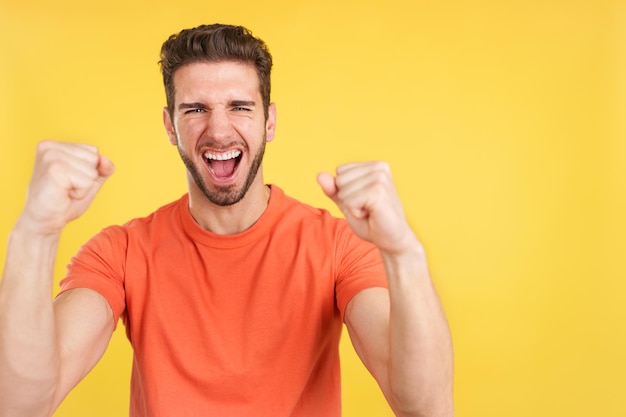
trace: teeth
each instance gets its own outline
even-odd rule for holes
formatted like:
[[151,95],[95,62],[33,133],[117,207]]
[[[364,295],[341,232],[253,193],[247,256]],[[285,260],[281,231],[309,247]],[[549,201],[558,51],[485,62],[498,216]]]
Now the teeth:
[[208,151],[204,154],[204,157],[210,160],[225,160],[237,158],[241,153],[241,151],[232,151],[224,153],[212,153]]

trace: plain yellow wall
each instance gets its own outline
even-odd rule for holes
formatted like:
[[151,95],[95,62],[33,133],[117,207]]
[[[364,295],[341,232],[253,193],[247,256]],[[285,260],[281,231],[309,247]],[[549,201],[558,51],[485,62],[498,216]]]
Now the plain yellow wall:
[[[390,161],[409,219],[428,249],[433,276],[449,318],[455,346],[457,415],[465,417],[589,416],[626,417],[626,220],[626,6],[622,0],[437,1],[281,1],[195,2],[110,0],[105,2],[0,0],[0,169],[2,204],[0,223],[0,258],[3,262],[7,236],[23,204],[36,142],[44,138],[94,143],[116,163],[117,170],[88,213],[68,227],[61,241],[56,280],[62,277],[65,264],[82,242],[105,226],[145,214],[185,192],[184,169],[161,127],[161,110],[164,100],[157,64],[159,47],[167,36],[183,28],[214,22],[243,24],[267,41],[274,56],[273,99],[278,105],[277,139],[268,146],[265,168],[267,181],[281,185],[288,193],[311,204],[334,209],[315,184],[315,173],[352,160],[382,159]],[[56,416],[124,416],[127,412],[131,352],[120,325],[103,360],[60,408]],[[343,341],[344,407],[346,416],[392,416],[373,383],[345,340]]]

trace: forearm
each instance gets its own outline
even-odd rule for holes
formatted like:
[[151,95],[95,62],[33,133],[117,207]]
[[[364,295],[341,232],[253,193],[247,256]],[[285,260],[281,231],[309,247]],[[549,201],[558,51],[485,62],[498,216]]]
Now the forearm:
[[52,303],[52,282],[58,235],[42,236],[32,232],[23,222],[19,221],[10,236],[6,261],[0,288],[0,416],[9,415],[45,415],[49,414],[56,383],[59,375],[59,352],[56,336]]
[[395,407],[400,415],[430,416],[429,417],[453,415],[452,392],[453,368],[453,357],[451,339],[447,321],[429,274],[424,252],[420,243],[416,240],[406,252],[391,255],[382,253],[388,279],[390,299],[390,319],[389,384]]

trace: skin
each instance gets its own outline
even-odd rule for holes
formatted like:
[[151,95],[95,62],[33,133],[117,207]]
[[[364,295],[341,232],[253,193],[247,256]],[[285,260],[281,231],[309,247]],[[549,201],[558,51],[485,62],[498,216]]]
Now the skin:
[[343,165],[337,168],[336,177],[326,173],[318,174],[318,181],[324,193],[338,205],[354,232],[363,239],[373,242],[381,252],[390,290],[377,288],[367,289],[356,295],[347,306],[345,322],[354,347],[363,362],[377,381],[394,412],[400,416],[449,416],[454,415],[452,397],[453,366],[451,338],[443,310],[431,281],[423,247],[409,226],[393,182],[389,166],[383,162],[368,162]]
[[114,169],[112,163],[93,146],[44,141],[38,145],[34,171],[30,182],[25,206],[9,238],[7,258],[0,287],[0,416],[50,416],[74,385],[88,373],[104,352],[114,328],[112,311],[104,298],[94,291],[86,289],[71,291],[51,301],[54,265],[59,237],[66,224],[83,213]]
[[[242,232],[251,226],[266,209],[269,197],[269,190],[264,183],[259,157],[266,143],[274,138],[276,122],[276,108],[274,103],[269,106],[267,120],[265,117],[257,74],[253,66],[234,62],[196,63],[179,68],[173,76],[176,87],[174,114],[170,114],[166,106],[163,110],[163,121],[171,143],[176,146],[187,165],[192,165],[195,175],[191,174],[189,168],[187,179],[190,196],[190,208],[192,216],[205,229],[221,234],[232,234]],[[204,155],[207,151],[222,154],[235,151],[241,152],[241,159],[233,176],[228,178],[217,178],[208,167]],[[218,204],[217,200],[238,202],[230,205]],[[258,170],[255,175],[255,162],[259,163]],[[206,194],[215,195],[213,202]]]
[[[66,224],[83,213],[114,169],[112,163],[92,146],[43,141],[39,146],[26,204],[10,236],[7,260],[0,287],[0,416],[50,416],[74,386],[88,373],[101,357],[113,332],[112,311],[103,297],[89,289],[72,289],[51,302],[53,268],[60,233]],[[338,167],[335,174],[321,173],[317,178],[323,192],[336,203],[357,235],[374,243],[382,255],[389,289],[368,289],[356,295],[347,306],[345,320],[353,344],[362,361],[376,379],[394,412],[402,416],[453,416],[452,393],[452,345],[447,323],[429,274],[423,247],[409,226],[395,188],[389,166],[382,162],[349,163]],[[192,216],[204,229],[223,234],[238,233],[250,227],[268,207],[269,191],[263,181],[261,161],[265,144],[273,139],[276,125],[276,108],[272,103],[265,118],[256,72],[252,66],[233,62],[190,64],[179,69],[174,76],[176,91],[174,113],[163,110],[164,125],[170,141],[177,149],[186,166]],[[228,177],[215,176],[204,154],[223,155],[237,151],[241,153],[236,170]]]

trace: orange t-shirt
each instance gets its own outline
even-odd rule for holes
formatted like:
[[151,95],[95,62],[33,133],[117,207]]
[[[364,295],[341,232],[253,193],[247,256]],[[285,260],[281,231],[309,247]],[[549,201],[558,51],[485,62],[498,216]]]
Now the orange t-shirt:
[[94,289],[104,296],[112,307],[116,322],[121,316],[134,351],[130,411],[130,417],[221,416],[287,416],[328,417],[341,415],[338,347],[344,311],[350,299],[363,288],[387,286],[379,253],[373,245],[356,237],[343,219],[334,218],[326,211],[313,208],[286,196],[280,188],[272,185],[269,207],[252,227],[240,234],[223,236],[211,233],[198,226],[189,213],[187,195],[144,218],[133,220],[123,226],[110,226],[86,243],[72,260],[61,286],[62,291],[83,287]]

